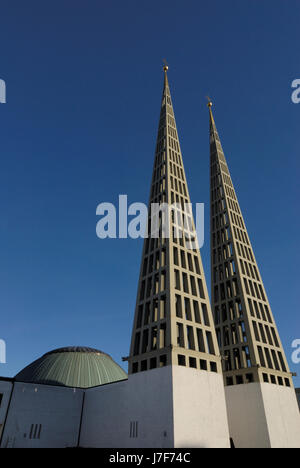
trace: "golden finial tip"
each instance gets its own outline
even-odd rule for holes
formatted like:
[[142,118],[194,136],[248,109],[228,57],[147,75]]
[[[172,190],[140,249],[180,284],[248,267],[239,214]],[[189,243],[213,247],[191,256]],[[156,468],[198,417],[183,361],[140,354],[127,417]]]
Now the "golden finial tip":
[[168,70],[168,66],[166,64],[163,68],[164,71],[166,72]]
[[211,99],[209,98],[211,97],[206,96],[206,97],[208,101],[207,107],[208,106],[210,108],[211,108],[213,104]]

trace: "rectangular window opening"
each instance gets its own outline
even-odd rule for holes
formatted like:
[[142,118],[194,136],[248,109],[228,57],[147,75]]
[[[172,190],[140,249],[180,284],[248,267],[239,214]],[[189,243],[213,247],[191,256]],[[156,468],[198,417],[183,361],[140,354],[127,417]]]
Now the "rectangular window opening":
[[206,336],[208,349],[209,354],[215,355],[215,351],[213,343],[212,334],[211,332],[206,332]]
[[159,363],[160,367],[165,367],[167,364],[167,355],[161,355],[159,358]]
[[186,320],[187,320],[191,321],[192,319],[191,309],[190,300],[188,298],[184,298],[185,315]]
[[177,345],[180,347],[184,347],[184,337],[183,328],[183,324],[179,323],[177,323]]
[[178,355],[178,365],[182,366],[186,366],[186,359],[184,355]]
[[181,296],[179,295],[175,295],[175,301],[176,315],[177,317],[182,318],[182,305]]
[[157,367],[157,362],[155,361],[157,361],[156,357],[154,357],[150,359],[150,369],[153,369]]
[[204,339],[203,335],[203,331],[201,329],[197,329],[197,334],[198,348],[199,352],[203,352],[204,353],[206,352]]
[[192,368],[197,368],[197,365],[196,358],[192,357],[189,357],[189,367]]
[[200,359],[200,369],[203,370],[207,371],[207,362],[206,360]]

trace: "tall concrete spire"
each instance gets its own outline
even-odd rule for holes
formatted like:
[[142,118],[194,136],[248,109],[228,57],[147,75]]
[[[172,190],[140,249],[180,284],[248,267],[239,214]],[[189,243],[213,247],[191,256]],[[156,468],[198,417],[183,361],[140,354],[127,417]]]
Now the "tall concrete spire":
[[[203,268],[196,238],[192,211],[189,206],[190,201],[167,75],[168,68],[165,64],[163,90],[149,202],[148,237],[144,241],[129,360],[129,385],[136,389],[139,400],[147,417],[154,421],[151,433],[159,434],[156,442],[149,441],[151,447],[158,443],[160,447],[229,447],[228,426],[221,363]],[[155,210],[153,203],[160,207],[158,215],[153,217]]]
[[[129,374],[173,364],[197,369],[200,371],[221,373],[221,364],[205,278],[199,249],[189,249],[189,241],[195,233],[192,213],[186,214],[184,226],[183,219],[178,219],[177,214],[190,201],[176,125],[167,74],[168,67],[164,65],[164,83],[149,204],[149,236],[144,243],[129,362]],[[152,238],[150,232],[151,220],[150,207],[152,203],[169,204],[165,220],[170,232],[170,238],[165,237],[162,228],[156,238]]]
[[[232,437],[243,446],[253,445],[276,446],[279,440],[286,445],[300,443],[300,433],[296,436],[284,430],[288,425],[295,428],[299,422],[299,414],[296,407],[292,378],[260,273],[249,238],[217,130],[212,111],[212,103],[209,99],[210,145],[211,230],[211,282],[212,306],[218,342],[223,359],[223,372],[227,399],[229,420]],[[275,413],[281,421],[281,432],[276,430],[274,425]],[[256,429],[258,424],[266,429],[264,436]],[[289,411],[295,411],[294,418],[290,417]],[[272,407],[274,411],[272,416],[268,412]],[[282,404],[284,400],[286,404],[286,409]]]

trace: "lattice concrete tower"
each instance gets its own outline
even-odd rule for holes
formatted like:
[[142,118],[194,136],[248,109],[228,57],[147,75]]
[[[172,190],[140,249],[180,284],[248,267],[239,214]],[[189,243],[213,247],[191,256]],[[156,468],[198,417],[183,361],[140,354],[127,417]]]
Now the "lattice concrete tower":
[[[180,208],[190,202],[168,81],[167,72],[168,67],[164,66],[164,83],[149,203],[148,236],[144,242],[130,352],[129,360],[129,379],[139,376],[141,380],[154,384],[156,374],[158,371],[160,384],[166,382],[165,392],[172,401],[172,420],[175,446],[185,443],[190,444],[193,439],[195,444],[207,446],[227,446],[229,439],[221,364],[207,288],[200,253],[195,240],[195,229],[192,211],[180,218]],[[159,224],[156,229],[151,208],[152,203],[173,205],[177,204],[178,209],[161,210],[159,216]],[[163,388],[157,389],[162,399]],[[203,425],[204,419],[208,425]]]
[[292,378],[256,260],[253,251],[222,148],[212,112],[212,103],[209,101],[210,129],[211,230],[211,264],[212,306],[218,342],[222,354],[224,382],[226,389],[226,394],[230,434],[238,446],[294,446],[300,443],[299,413],[296,407]]
[[[186,234],[190,237],[193,232],[193,214],[190,215],[190,222],[184,231],[182,224],[177,225],[176,210],[170,210],[169,222],[171,226],[170,231],[170,238],[164,238],[161,231],[158,238],[152,238],[150,233],[144,244],[131,346],[129,372],[133,373],[172,364],[186,366],[211,372],[221,372],[221,364],[207,288],[199,249],[192,250],[187,247]],[[166,67],[165,69],[164,85],[149,204],[149,226],[151,225],[150,214],[150,206],[154,203],[177,204],[181,206],[190,202],[168,82]]]

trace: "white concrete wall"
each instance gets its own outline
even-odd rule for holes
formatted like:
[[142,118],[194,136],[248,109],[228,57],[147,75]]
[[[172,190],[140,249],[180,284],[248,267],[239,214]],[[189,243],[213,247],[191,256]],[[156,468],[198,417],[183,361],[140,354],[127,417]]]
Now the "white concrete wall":
[[[73,447],[77,446],[82,405],[83,391],[78,389],[74,389],[64,387],[19,383],[15,383],[6,424],[4,429],[1,447],[29,448],[50,447]],[[31,424],[41,425],[40,438],[30,438]]]
[[237,448],[254,448],[281,447],[285,448],[292,447],[300,447],[300,418],[295,395],[294,389],[266,383],[250,383],[248,384],[231,386],[225,387],[225,392],[230,435],[233,439],[234,443]]
[[262,394],[268,426],[270,439],[272,448],[300,448],[300,416],[294,388],[291,388],[264,383],[262,383]]
[[225,392],[230,436],[232,438],[236,448],[250,448],[269,447],[270,443],[268,430],[262,397],[261,388],[259,383],[249,383],[249,384],[229,386],[225,387]]
[[[86,390],[83,408],[80,441],[81,447],[148,447],[161,448],[186,447],[227,447],[229,438],[227,426],[222,378],[216,374],[177,366],[168,366],[132,375],[126,380]],[[15,383],[1,447],[73,447],[77,445],[84,390],[52,386],[21,383]],[[7,406],[12,385],[6,383],[2,385],[6,392],[2,410]],[[40,438],[31,438],[30,434],[32,425],[41,425]],[[137,422],[137,433],[133,434],[133,425],[136,429]]]
[[0,406],[0,441],[1,439],[2,431],[3,429],[7,411],[8,406],[11,393],[13,385],[12,382],[6,381],[0,381],[0,394],[3,394],[2,400]]
[[[184,447],[229,447],[229,438],[223,381],[221,376],[216,374],[177,366],[168,366],[163,368],[151,370],[131,375],[127,381],[115,383],[87,390],[85,398],[84,412],[80,442],[81,447],[146,447],[161,448]],[[138,437],[130,437],[130,424],[133,420],[138,422]]]
[[[173,446],[172,382],[171,371],[171,366],[130,375],[128,380],[114,383],[87,390],[85,396],[84,411],[80,443],[80,447],[155,447],[160,448]],[[130,437],[130,425],[133,421],[138,423],[137,437]]]
[[223,379],[221,375],[210,372],[200,371],[195,369],[178,366],[173,366],[173,399],[174,421],[174,435],[175,447],[218,448],[229,448],[229,435]]

